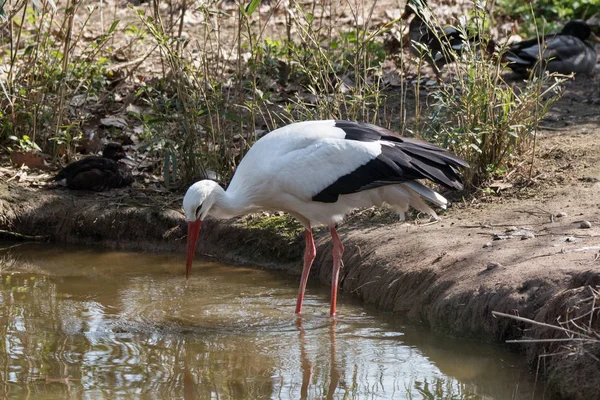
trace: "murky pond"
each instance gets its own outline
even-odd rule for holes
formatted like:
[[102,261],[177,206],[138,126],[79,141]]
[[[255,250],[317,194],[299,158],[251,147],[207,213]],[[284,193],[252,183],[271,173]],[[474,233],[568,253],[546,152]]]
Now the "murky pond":
[[542,399],[544,388],[538,384],[534,391],[534,379],[515,355],[500,347],[434,336],[426,331],[400,323],[394,316],[364,308],[355,300],[342,296],[339,302],[339,316],[334,322],[328,316],[328,288],[314,285],[308,287],[303,319],[295,318],[294,307],[298,278],[277,272],[198,261],[189,282],[185,284],[183,255],[158,255],[65,248],[36,244],[24,244],[0,253],[1,282],[0,289],[0,391],[5,398],[52,399],[139,399],[317,399],[324,398],[347,399]]

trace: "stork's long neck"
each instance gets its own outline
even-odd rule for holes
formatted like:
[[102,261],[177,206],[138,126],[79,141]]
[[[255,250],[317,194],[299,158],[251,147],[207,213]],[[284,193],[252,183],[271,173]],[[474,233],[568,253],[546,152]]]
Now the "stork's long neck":
[[215,190],[215,202],[211,208],[210,213],[213,217],[222,219],[226,218],[230,218],[251,212],[255,210],[255,208],[244,194],[237,191],[225,191],[219,185]]

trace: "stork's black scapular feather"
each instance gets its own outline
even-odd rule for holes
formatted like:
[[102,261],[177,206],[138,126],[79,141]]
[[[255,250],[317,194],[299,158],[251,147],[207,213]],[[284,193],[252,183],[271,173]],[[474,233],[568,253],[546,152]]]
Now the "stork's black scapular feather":
[[343,130],[346,134],[346,139],[367,142],[378,142],[381,147],[381,153],[375,158],[351,172],[338,178],[335,182],[313,196],[312,200],[327,203],[336,201],[340,195],[354,193],[387,185],[396,184],[417,179],[428,179],[449,189],[460,190],[464,187],[457,167],[468,167],[468,163],[443,148],[421,140],[396,136],[390,131],[368,124],[346,121],[336,121],[335,126]]

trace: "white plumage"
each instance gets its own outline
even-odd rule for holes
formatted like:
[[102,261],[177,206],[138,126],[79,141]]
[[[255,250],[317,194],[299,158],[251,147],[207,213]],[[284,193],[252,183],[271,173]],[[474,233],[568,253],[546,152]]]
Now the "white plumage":
[[307,248],[301,285],[296,311],[301,312],[304,289],[314,254],[311,227],[322,223],[329,226],[334,240],[334,283],[332,287],[332,302],[331,315],[335,315],[335,299],[337,291],[337,280],[343,247],[334,228],[350,210],[360,207],[380,206],[384,203],[391,205],[402,215],[411,207],[436,217],[434,210],[423,199],[443,208],[447,203],[445,198],[415,179],[428,178],[452,189],[462,189],[457,167],[467,165],[464,161],[443,149],[425,142],[400,137],[380,127],[352,122],[328,120],[294,123],[271,132],[256,142],[240,163],[226,191],[213,181],[205,180],[196,183],[189,188],[183,200],[183,206],[188,224],[188,263],[186,269],[189,276],[196,240],[202,220],[208,215],[218,218],[227,218],[260,210],[285,211],[298,219],[306,229]]

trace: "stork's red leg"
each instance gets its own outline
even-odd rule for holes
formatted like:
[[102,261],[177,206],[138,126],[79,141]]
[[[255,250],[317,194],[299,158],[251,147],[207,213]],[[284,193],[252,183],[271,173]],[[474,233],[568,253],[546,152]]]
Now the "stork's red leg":
[[339,273],[342,261],[342,256],[344,251],[344,247],[338,235],[336,230],[334,226],[330,227],[330,231],[333,241],[333,267],[332,278],[331,293],[330,314],[331,318],[336,315],[336,305],[337,299],[338,283]]
[[297,299],[296,309],[295,313],[301,313],[305,290],[309,275],[312,264],[314,259],[316,255],[316,251],[312,232],[310,228],[305,229],[305,237],[306,247],[304,257],[304,263],[300,285],[299,291]]

